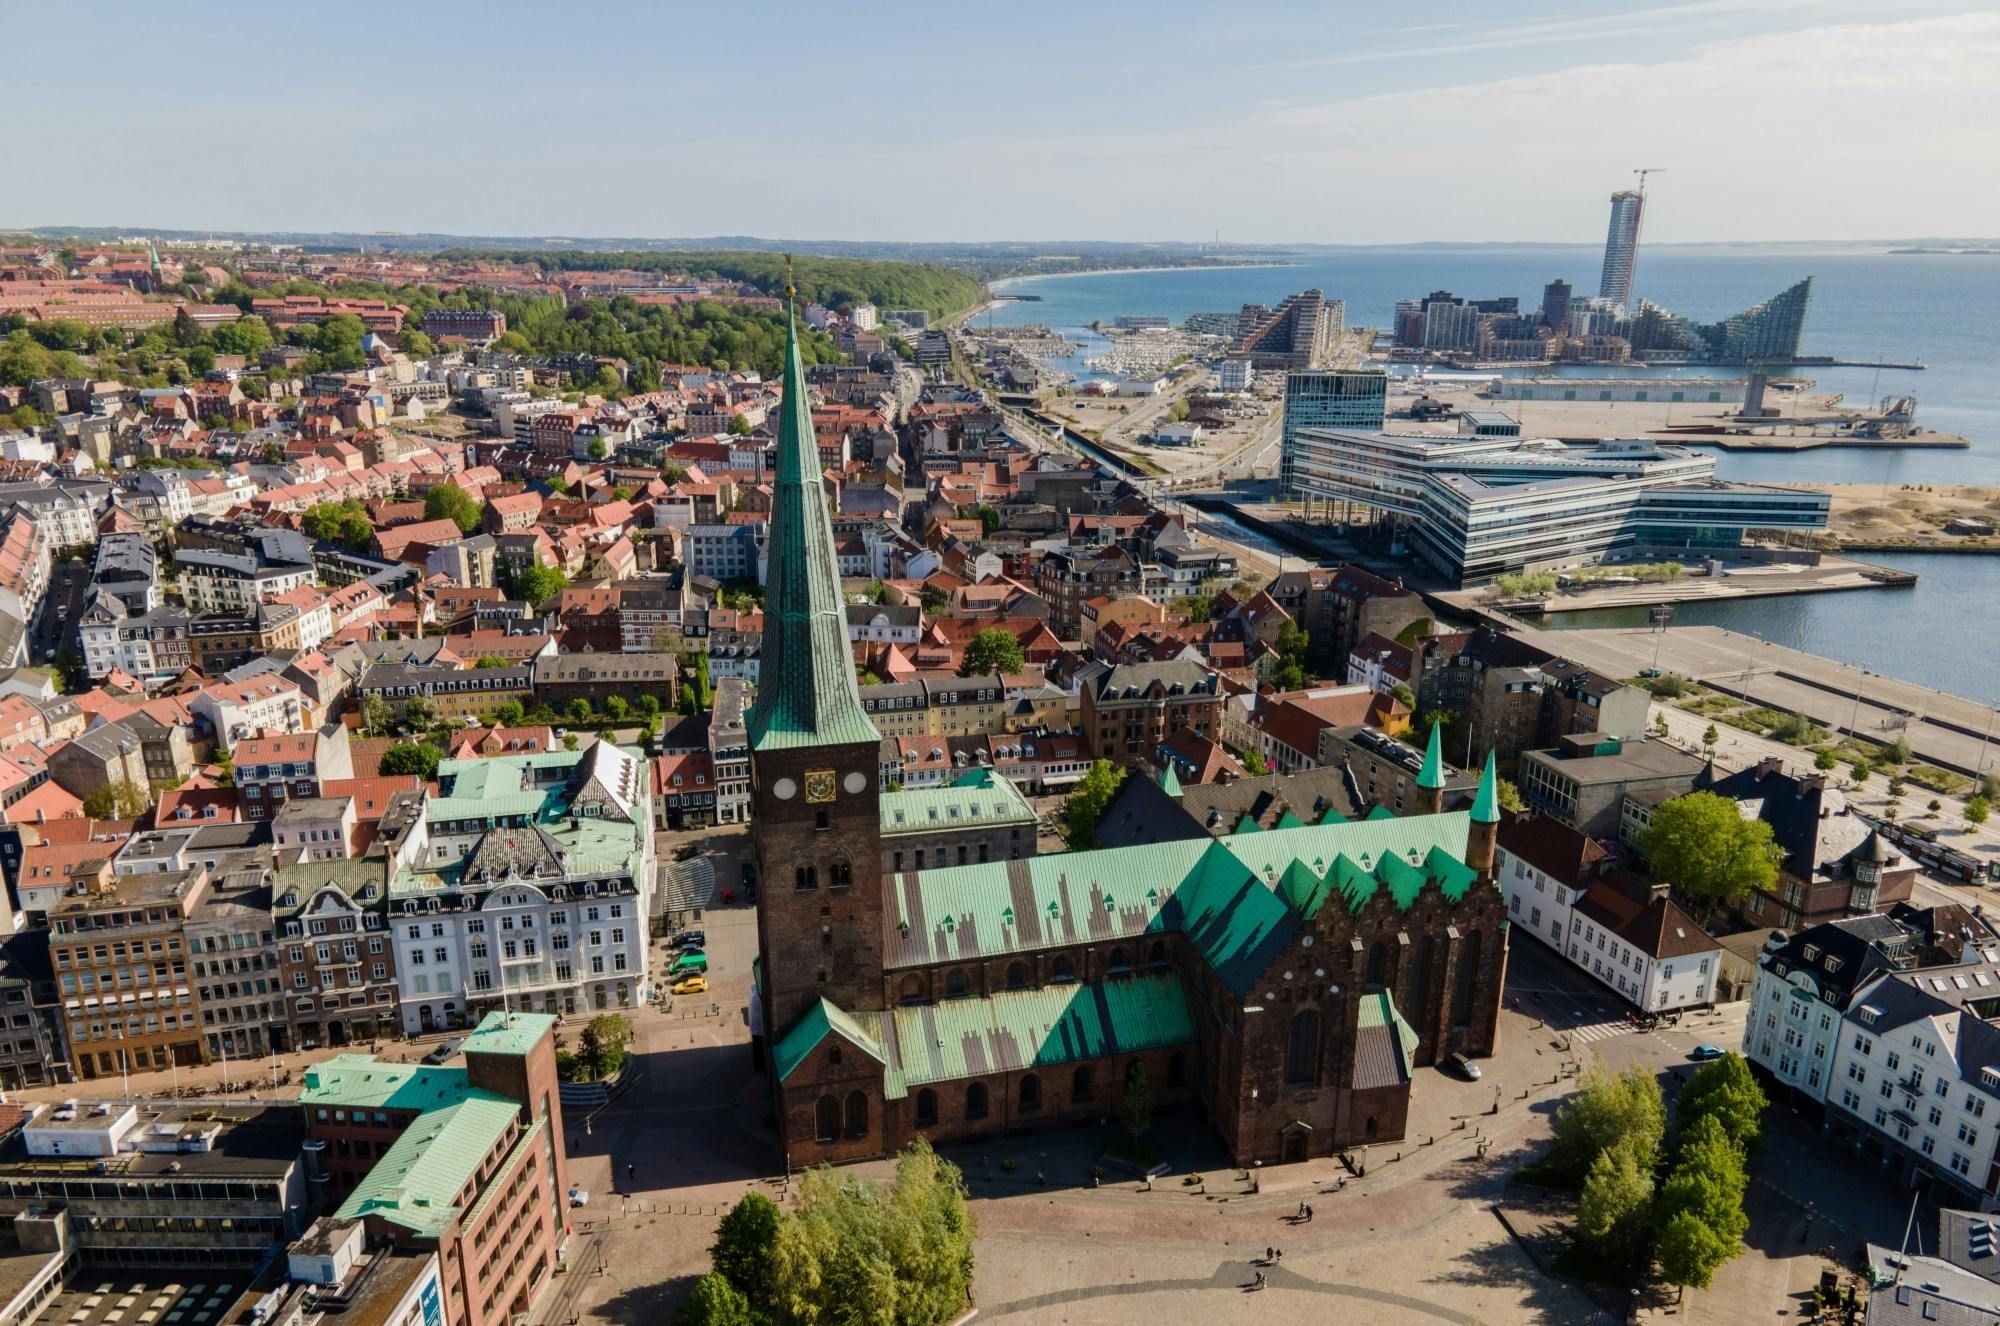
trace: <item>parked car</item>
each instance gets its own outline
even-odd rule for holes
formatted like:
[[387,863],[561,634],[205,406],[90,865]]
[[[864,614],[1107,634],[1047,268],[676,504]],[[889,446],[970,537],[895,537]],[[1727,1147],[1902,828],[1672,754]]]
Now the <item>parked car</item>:
[[690,973],[705,973],[708,969],[708,961],[704,953],[696,950],[683,953],[674,960],[669,969],[669,977],[677,977]]
[[568,1199],[570,1207],[586,1207],[590,1198],[589,1192],[582,1187],[572,1185],[568,1191]]
[[1694,1048],[1689,1055],[1690,1059],[1697,1062],[1704,1062],[1721,1058],[1725,1056],[1726,1052],[1723,1048],[1710,1044],[1701,1044]]
[[1453,1053],[1446,1056],[1445,1065],[1467,1081],[1479,1081],[1483,1074],[1479,1065],[1462,1053]]
[[679,995],[685,995],[702,993],[706,992],[707,988],[705,977],[699,974],[690,974],[677,981],[670,988],[672,994]]
[[464,1042],[463,1038],[455,1037],[441,1043],[423,1057],[423,1062],[430,1065],[441,1065],[458,1053]]
[[673,946],[677,950],[701,950],[705,948],[705,932],[698,930],[685,931],[674,937]]

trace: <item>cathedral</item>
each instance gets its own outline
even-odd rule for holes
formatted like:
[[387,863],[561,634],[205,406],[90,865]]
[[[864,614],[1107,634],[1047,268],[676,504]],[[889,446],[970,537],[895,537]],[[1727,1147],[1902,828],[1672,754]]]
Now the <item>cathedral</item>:
[[754,1002],[788,1167],[892,1154],[920,1135],[939,1142],[1114,1118],[1127,1091],[1141,1088],[1156,1108],[1200,1111],[1236,1163],[1291,1161],[1403,1136],[1413,1069],[1454,1053],[1484,1057],[1495,1048],[1508,933],[1504,898],[1493,877],[1499,804],[1491,759],[1468,811],[1442,812],[1445,774],[1434,737],[1419,783],[1419,813],[1400,817],[1380,809],[1352,820],[1331,809],[1209,837],[906,872],[885,871],[881,837],[899,795],[880,785],[880,736],[863,707],[850,654],[835,548],[794,327],[789,336],[771,517],[761,690],[747,718],[761,896]]

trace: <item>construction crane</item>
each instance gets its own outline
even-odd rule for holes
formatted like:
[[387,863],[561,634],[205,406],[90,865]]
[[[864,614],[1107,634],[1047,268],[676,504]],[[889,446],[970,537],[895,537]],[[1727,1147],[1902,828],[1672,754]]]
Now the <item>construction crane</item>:
[[1643,199],[1644,193],[1646,176],[1651,173],[1663,173],[1666,168],[1640,168],[1633,171],[1639,178],[1639,193]]

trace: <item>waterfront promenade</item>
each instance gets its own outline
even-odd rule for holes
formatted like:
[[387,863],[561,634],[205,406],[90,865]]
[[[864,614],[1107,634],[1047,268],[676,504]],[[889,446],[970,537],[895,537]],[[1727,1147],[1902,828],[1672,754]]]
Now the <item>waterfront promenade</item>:
[[[1883,742],[1903,734],[1918,758],[1971,776],[1986,767],[2000,767],[2000,747],[1989,747],[1988,737],[2000,737],[1992,704],[1947,694],[1714,626],[1672,627],[1661,635],[1646,627],[1550,631],[1488,610],[1522,639],[1608,675],[1630,678],[1656,663],[1661,669],[1775,709],[1799,713],[1828,728]],[[1952,648],[1951,640],[1911,640],[1911,648]]]

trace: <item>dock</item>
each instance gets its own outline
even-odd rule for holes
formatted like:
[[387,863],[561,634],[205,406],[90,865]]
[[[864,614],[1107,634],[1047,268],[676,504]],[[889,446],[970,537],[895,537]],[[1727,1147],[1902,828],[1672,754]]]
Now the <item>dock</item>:
[[[1611,586],[1561,593],[1536,600],[1538,607],[1495,605],[1517,618],[1572,612],[1645,607],[1666,603],[1706,602],[1886,588],[1909,588],[1917,583],[1916,573],[1828,555],[1816,565],[1738,561],[1724,564],[1721,575],[1689,575],[1672,581]],[[1475,613],[1492,603],[1490,588],[1439,592],[1435,597],[1467,613]]]

